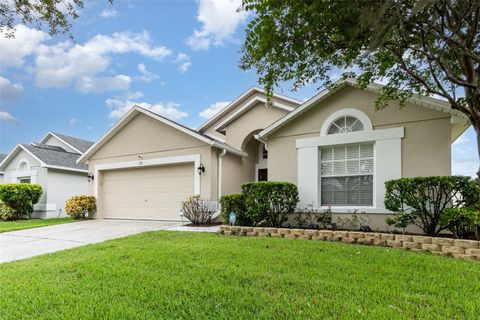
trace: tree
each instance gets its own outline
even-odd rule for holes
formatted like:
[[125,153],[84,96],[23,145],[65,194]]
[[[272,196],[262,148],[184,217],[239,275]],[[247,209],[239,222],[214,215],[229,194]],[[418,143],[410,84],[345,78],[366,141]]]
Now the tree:
[[0,32],[6,37],[14,37],[15,31],[15,24],[21,21],[23,24],[32,24],[39,28],[46,24],[48,26],[50,35],[69,33],[71,26],[70,19],[74,19],[78,18],[78,11],[84,7],[83,0],[13,0],[11,1],[3,1],[0,5]]
[[[329,76],[334,69],[346,70],[341,78],[356,77],[360,86],[364,88],[374,81],[382,80],[387,82],[376,102],[376,109],[384,108],[390,100],[399,100],[402,105],[414,93],[440,97],[448,101],[453,109],[460,111],[470,120],[477,135],[477,149],[480,157],[480,35],[479,30],[480,0],[304,0],[243,0],[243,10],[255,11],[255,16],[248,25],[242,51],[241,68],[246,69],[255,68],[259,75],[259,82],[264,85],[268,94],[272,94],[272,88],[282,81],[292,81],[294,90],[308,83],[324,82],[328,86],[333,85]],[[480,167],[477,173],[480,182]]]

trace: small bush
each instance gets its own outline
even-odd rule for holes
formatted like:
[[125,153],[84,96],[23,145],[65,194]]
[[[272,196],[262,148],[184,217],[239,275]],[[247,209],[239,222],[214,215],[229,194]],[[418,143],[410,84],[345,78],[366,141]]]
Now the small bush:
[[296,227],[300,228],[317,229],[332,229],[333,227],[332,220],[332,216],[331,209],[322,210],[318,210],[311,206],[301,209],[297,209],[294,219],[296,223]]
[[446,227],[457,238],[475,238],[480,241],[480,211],[473,208],[450,208],[445,210],[445,213],[442,215],[440,223]]
[[404,222],[410,218],[410,224],[414,224],[420,227],[428,236],[435,236],[448,227],[440,223],[441,218],[447,208],[456,208],[478,203],[479,194],[477,183],[473,178],[461,176],[436,176],[432,177],[426,177],[404,178],[385,182],[386,189],[385,206],[388,210],[395,212],[398,215],[385,221],[391,225]]
[[348,216],[342,217],[337,217],[337,218],[334,224],[333,223],[334,227],[342,230],[349,230],[372,231],[368,225],[368,221],[369,219],[367,215],[363,212],[358,213],[358,210],[354,210],[352,211],[347,211],[347,215],[348,214],[352,215],[349,218]]
[[74,219],[78,220],[79,219],[85,219],[87,215],[93,214],[96,210],[96,200],[94,196],[78,195],[80,196],[75,196],[67,200],[65,204],[65,213],[70,216]]
[[221,219],[224,224],[230,224],[229,217],[230,213],[233,212],[236,214],[236,225],[245,226],[249,226],[253,225],[252,219],[246,216],[246,211],[243,194],[232,194],[230,195],[226,195],[221,197],[220,201],[221,207]]
[[182,209],[184,216],[194,224],[206,224],[210,223],[212,218],[214,214],[218,212],[219,208],[218,202],[201,199],[199,195],[196,195],[189,198],[182,203]]
[[0,220],[13,220],[15,217],[15,211],[9,206],[2,201],[0,199]]
[[242,185],[242,191],[245,202],[247,217],[252,220],[254,225],[262,225],[274,227],[281,227],[284,222],[288,219],[288,215],[293,214],[299,201],[298,192],[296,185],[286,182],[276,182],[266,181],[264,182],[257,182],[247,183]]
[[4,184],[0,186],[0,200],[4,202],[7,206],[14,210],[14,214],[8,220],[13,220],[27,217],[31,219],[31,215],[34,209],[33,210],[34,205],[38,202],[43,192],[42,187],[37,184]]

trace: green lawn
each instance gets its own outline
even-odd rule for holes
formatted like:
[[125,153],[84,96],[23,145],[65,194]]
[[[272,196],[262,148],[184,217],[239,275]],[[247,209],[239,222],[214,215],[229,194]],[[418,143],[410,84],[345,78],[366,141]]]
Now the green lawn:
[[26,229],[40,227],[58,224],[73,222],[74,220],[68,216],[67,218],[63,218],[41,219],[19,220],[15,221],[0,221],[0,233],[5,232]]
[[228,237],[219,235],[161,231],[147,233],[34,258],[0,265],[0,319],[9,319],[275,319],[480,319],[480,263],[452,259],[394,249],[314,241],[268,238]]

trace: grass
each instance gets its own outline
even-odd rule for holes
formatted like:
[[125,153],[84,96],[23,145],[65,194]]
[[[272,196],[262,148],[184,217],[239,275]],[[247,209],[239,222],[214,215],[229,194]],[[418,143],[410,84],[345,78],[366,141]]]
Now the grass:
[[0,265],[0,319],[268,319],[480,319],[480,263],[392,249],[326,242],[268,238],[229,237],[210,234],[159,231],[151,232],[20,261]]
[[62,218],[40,219],[19,220],[13,221],[0,221],[0,233],[5,232],[33,228],[66,223],[75,221],[69,217],[65,217],[67,218]]

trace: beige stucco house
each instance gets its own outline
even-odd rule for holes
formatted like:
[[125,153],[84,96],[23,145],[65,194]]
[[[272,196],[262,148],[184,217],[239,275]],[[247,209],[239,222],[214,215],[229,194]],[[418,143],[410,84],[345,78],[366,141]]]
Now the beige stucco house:
[[196,130],[190,129],[142,108],[135,106],[77,161],[82,164],[87,164],[94,177],[89,189],[98,199],[98,218],[179,220],[180,203],[190,195],[199,194],[204,198],[216,200],[222,195],[240,192],[241,183],[260,180],[287,181],[297,184],[302,206],[312,206],[316,208],[329,208],[341,215],[355,209],[368,213],[372,228],[381,228],[388,213],[383,204],[385,180],[411,176],[447,175],[451,173],[451,144],[468,126],[468,121],[459,113],[453,110],[444,101],[414,95],[403,108],[392,102],[385,110],[374,112],[374,101],[381,86],[373,84],[366,90],[359,89],[353,81],[344,81],[333,89],[322,91],[305,103],[276,93],[273,97],[273,102],[269,107],[263,90],[252,87]]

